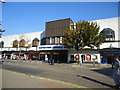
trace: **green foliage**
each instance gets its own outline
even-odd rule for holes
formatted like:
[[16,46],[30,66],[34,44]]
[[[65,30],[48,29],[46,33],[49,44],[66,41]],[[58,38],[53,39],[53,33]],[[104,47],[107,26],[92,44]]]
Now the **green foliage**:
[[95,45],[95,47],[99,47],[99,45],[103,43],[105,39],[103,35],[99,35],[99,27],[96,22],[81,21],[80,21],[76,23],[76,26],[72,25],[67,31],[66,29],[65,36],[64,40],[63,40],[65,45],[72,46],[77,50],[80,48],[78,47],[82,47],[82,48],[86,46],[93,48]]

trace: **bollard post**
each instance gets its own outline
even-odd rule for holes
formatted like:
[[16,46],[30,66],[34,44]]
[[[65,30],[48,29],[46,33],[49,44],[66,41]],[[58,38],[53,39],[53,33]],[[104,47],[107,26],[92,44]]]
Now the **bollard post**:
[[93,59],[93,67],[95,67],[95,59]]

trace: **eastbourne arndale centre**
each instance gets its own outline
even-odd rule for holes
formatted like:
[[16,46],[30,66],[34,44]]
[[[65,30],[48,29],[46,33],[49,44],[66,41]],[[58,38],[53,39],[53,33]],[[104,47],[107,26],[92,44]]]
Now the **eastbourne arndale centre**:
[[45,29],[45,31],[36,32],[21,34],[5,36],[2,37],[0,43],[0,48],[2,52],[2,58],[6,60],[7,59],[18,60],[35,60],[44,61],[48,62],[51,59],[53,59],[55,63],[72,63],[76,62],[76,55],[79,55],[79,60],[83,63],[93,62],[93,60],[101,64],[111,64],[114,59],[115,56],[120,56],[120,25],[119,21],[120,17],[115,17],[111,18],[97,20],[93,20],[93,22],[97,22],[97,23],[100,27],[100,29],[99,33],[104,33],[105,36],[105,40],[103,44],[101,44],[99,49],[96,48],[92,49],[88,47],[87,46],[81,49],[76,53],[76,50],[73,48],[68,48],[67,46],[63,45],[64,32],[73,24],[76,24],[69,18],[51,21],[46,22]]

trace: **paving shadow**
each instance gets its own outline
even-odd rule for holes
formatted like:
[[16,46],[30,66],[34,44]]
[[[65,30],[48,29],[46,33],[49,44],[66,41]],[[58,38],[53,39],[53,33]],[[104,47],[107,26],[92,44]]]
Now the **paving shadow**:
[[112,78],[113,70],[114,69],[108,68],[105,68],[101,69],[95,69],[91,70],[101,74],[105,75]]
[[76,76],[89,80],[94,82],[108,87],[113,88],[113,86],[109,84],[96,80],[89,77],[78,75]]

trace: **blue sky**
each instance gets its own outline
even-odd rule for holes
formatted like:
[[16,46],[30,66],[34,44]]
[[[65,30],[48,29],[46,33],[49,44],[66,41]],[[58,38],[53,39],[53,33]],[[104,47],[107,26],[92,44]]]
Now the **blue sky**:
[[89,21],[93,20],[109,18],[116,17],[118,16],[118,3],[116,2],[5,2],[7,3],[3,3],[2,8],[2,17],[3,29],[7,30],[4,33],[5,37],[7,35],[11,35],[25,33],[36,32],[45,30],[45,22],[61,19],[70,18],[75,22],[77,22],[80,20],[84,20]]

